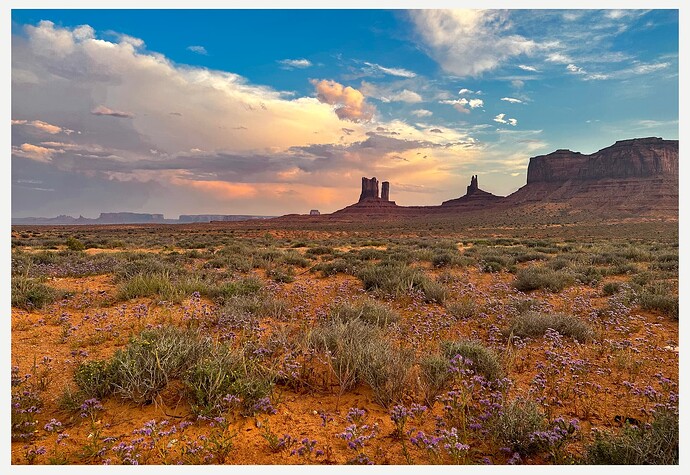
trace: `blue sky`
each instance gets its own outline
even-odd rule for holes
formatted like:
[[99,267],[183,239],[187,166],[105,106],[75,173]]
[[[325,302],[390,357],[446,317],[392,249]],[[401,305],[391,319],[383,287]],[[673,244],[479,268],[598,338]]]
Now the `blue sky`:
[[15,217],[65,214],[93,216],[102,211],[162,212],[168,217],[193,213],[264,214],[306,213],[314,207],[329,213],[356,201],[361,175],[391,181],[391,198],[401,205],[432,205],[462,195],[471,175],[479,174],[480,188],[505,196],[524,184],[529,157],[565,148],[589,154],[622,139],[651,136],[678,140],[678,10],[134,10],[12,10],[12,213]]

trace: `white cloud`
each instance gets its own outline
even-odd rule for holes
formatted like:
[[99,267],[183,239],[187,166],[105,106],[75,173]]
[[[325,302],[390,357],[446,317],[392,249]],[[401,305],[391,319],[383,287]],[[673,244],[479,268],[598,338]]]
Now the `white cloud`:
[[546,61],[550,62],[566,64],[567,63],[571,63],[572,59],[563,53],[557,52],[553,53],[547,54]]
[[496,122],[503,124],[508,124],[512,126],[516,126],[517,124],[517,120],[513,118],[511,118],[505,119],[506,114],[505,113],[501,113],[496,116],[493,120]]
[[415,72],[401,68],[391,68],[382,66],[378,64],[366,62],[364,63],[372,69],[389,75],[406,78],[413,78],[417,76]]
[[195,53],[202,55],[208,55],[208,53],[204,46],[196,45],[192,45],[185,48],[188,50]]
[[482,99],[471,99],[469,100],[463,97],[463,98],[451,100],[442,100],[438,103],[458,106],[458,105],[462,106],[469,105],[472,109],[480,107],[483,107],[484,104]]
[[422,97],[416,92],[405,89],[404,90],[390,96],[386,98],[388,102],[400,102],[415,103],[422,102]]
[[521,64],[517,66],[523,70],[533,72],[538,72],[538,69],[532,66]]
[[282,65],[283,68],[288,69],[301,69],[310,67],[314,64],[312,62],[303,58],[298,59],[285,59],[277,61]]
[[469,101],[469,105],[472,109],[480,107],[483,107],[484,103],[482,99],[478,99],[474,98],[476,99],[470,99]]
[[472,94],[475,92],[471,90],[466,88],[463,88],[458,91],[459,96],[460,95],[468,94]]
[[522,100],[510,97],[504,97],[499,100],[511,103],[523,103],[523,101]]
[[425,109],[419,109],[411,111],[411,114],[421,118],[422,117],[428,117],[433,115],[433,112],[430,111]]
[[540,45],[524,37],[510,32],[509,13],[505,11],[493,10],[413,10],[409,13],[421,40],[428,49],[430,55],[448,72],[462,77],[469,76],[478,76],[484,72],[495,69],[503,62],[513,57],[534,52]]

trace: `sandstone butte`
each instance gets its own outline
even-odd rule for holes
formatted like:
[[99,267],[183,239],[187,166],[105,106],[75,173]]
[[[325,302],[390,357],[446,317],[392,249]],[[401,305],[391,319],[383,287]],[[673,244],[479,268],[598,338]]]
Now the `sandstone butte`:
[[362,191],[358,202],[324,217],[336,218],[357,215],[403,215],[454,214],[472,210],[547,209],[574,214],[586,212],[605,214],[618,213],[678,218],[679,140],[665,140],[661,138],[650,137],[623,140],[589,155],[562,149],[551,153],[530,158],[528,168],[526,184],[508,196],[497,196],[480,189],[477,176],[473,176],[465,194],[461,197],[445,201],[438,206],[400,206],[390,199],[390,194],[395,192],[386,181],[382,183],[382,192],[380,197],[378,179],[362,177]]

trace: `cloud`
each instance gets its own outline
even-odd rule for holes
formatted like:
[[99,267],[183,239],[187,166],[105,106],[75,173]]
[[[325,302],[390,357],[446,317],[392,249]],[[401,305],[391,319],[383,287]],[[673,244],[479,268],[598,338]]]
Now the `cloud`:
[[471,76],[478,76],[485,72],[495,69],[508,59],[525,54],[530,55],[540,47],[537,43],[520,35],[511,32],[508,12],[496,10],[412,10],[409,14],[421,41],[427,49],[429,55],[436,60],[445,71],[462,77]]
[[471,90],[466,88],[463,88],[458,91],[459,96],[460,95],[468,94],[472,94],[475,92]]
[[417,76],[415,72],[401,68],[391,68],[382,66],[378,64],[374,63],[364,62],[372,71],[379,72],[390,75],[398,77],[409,78],[413,78]]
[[538,72],[538,69],[532,66],[521,64],[517,66],[523,70],[533,72]]
[[102,105],[100,105],[95,108],[91,110],[91,114],[99,116],[111,116],[121,118],[132,118],[135,116],[131,113],[113,110],[109,108]]
[[493,120],[496,122],[504,124],[508,124],[512,126],[516,126],[517,124],[517,120],[513,118],[505,119],[506,114],[502,113],[496,116]]
[[375,109],[374,107],[366,103],[364,96],[360,91],[349,86],[345,86],[333,80],[311,80],[317,92],[317,98],[320,102],[336,106],[335,111],[336,115],[342,120],[349,120],[355,122],[366,122],[372,119]]
[[484,104],[482,99],[471,99],[469,100],[463,97],[464,98],[449,100],[442,100],[438,103],[452,105],[456,110],[462,113],[467,113],[471,112],[464,106],[468,106],[472,109],[483,107]]
[[279,60],[278,63],[282,65],[283,69],[302,69],[307,68],[312,66],[313,64],[312,62],[303,58],[298,59],[287,59]]
[[522,100],[510,97],[504,97],[499,100],[511,103],[523,103],[523,101]]
[[25,143],[18,147],[12,147],[12,153],[13,155],[41,162],[50,162],[57,151],[49,148],[39,146],[28,143]]
[[422,102],[422,97],[416,92],[405,89],[401,91],[386,98],[389,102],[400,102],[415,103]]
[[425,109],[417,109],[412,111],[411,110],[411,114],[421,118],[422,117],[428,117],[433,115],[433,112]]
[[546,56],[546,61],[550,62],[566,64],[567,63],[571,63],[572,59],[568,56],[562,53],[558,52],[553,52],[555,53],[551,53]]
[[40,131],[45,132],[52,135],[60,133],[64,133],[70,135],[76,131],[69,129],[60,127],[43,121],[37,120],[30,121],[24,120],[14,120],[14,118],[11,122],[12,125],[27,125],[32,127]]
[[204,46],[196,45],[192,45],[185,48],[188,50],[197,54],[203,55],[206,56],[209,54]]

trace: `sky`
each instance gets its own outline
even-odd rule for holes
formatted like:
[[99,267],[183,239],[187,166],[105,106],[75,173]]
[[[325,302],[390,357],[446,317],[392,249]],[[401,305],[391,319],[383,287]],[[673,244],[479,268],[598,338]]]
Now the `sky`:
[[311,208],[329,214],[358,200],[362,175],[390,182],[390,197],[400,205],[434,205],[463,195],[472,175],[479,175],[480,189],[506,196],[525,184],[529,158],[563,148],[590,154],[619,140],[640,137],[679,138],[679,10],[556,10],[534,9],[490,10],[275,10],[58,10],[12,9],[11,18],[11,217],[71,215],[96,218],[100,212],[163,213],[167,219],[184,214],[307,214]]

